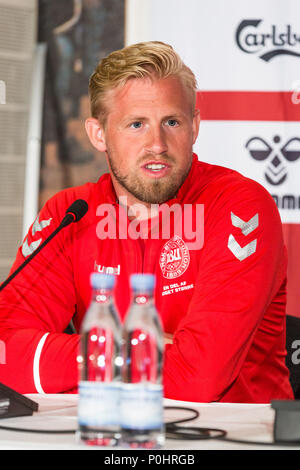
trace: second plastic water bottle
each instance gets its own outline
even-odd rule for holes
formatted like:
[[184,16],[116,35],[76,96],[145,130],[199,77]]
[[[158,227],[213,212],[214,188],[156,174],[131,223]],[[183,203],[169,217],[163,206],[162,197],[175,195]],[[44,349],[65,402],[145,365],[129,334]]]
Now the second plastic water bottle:
[[133,295],[133,300],[125,321],[123,332],[124,351],[123,355],[124,361],[122,378],[121,399],[121,431],[122,435],[121,442],[124,447],[137,448],[160,448],[164,442],[162,373],[164,344],[163,339],[163,333],[159,317],[153,301],[153,294],[155,278],[153,275],[136,275],[131,276],[131,284]]

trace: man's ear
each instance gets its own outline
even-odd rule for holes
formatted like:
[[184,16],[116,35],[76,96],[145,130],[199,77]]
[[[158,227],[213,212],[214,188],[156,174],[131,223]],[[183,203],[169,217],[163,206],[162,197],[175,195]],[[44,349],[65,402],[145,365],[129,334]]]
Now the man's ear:
[[107,150],[105,140],[105,134],[103,128],[100,124],[98,120],[95,118],[87,118],[85,122],[85,128],[90,141],[95,148],[101,152],[105,152]]

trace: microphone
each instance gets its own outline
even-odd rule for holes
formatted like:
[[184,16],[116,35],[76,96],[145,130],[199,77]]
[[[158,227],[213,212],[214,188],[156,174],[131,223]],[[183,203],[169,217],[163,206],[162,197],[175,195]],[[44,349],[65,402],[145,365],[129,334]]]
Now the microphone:
[[73,202],[69,208],[68,208],[64,217],[60,224],[49,237],[45,239],[43,243],[17,268],[0,286],[0,293],[11,281],[31,260],[43,249],[45,245],[49,243],[59,231],[70,224],[74,222],[78,222],[86,213],[88,209],[88,205],[86,201],[81,199],[78,199]]
[[66,214],[60,225],[61,226],[65,227],[71,223],[74,222],[78,222],[86,213],[88,209],[88,205],[86,201],[81,199],[79,199],[74,201],[68,209],[67,208]]

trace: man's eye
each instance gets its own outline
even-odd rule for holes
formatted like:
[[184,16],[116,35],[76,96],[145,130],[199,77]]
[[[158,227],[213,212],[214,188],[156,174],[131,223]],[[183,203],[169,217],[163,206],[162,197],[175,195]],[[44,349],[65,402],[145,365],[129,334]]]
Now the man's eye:
[[142,125],[143,124],[139,121],[135,121],[137,122],[133,122],[131,125],[131,127],[135,128],[136,129],[140,128]]
[[167,122],[167,124],[171,127],[176,127],[174,126],[178,125],[178,121],[174,119],[169,119]]

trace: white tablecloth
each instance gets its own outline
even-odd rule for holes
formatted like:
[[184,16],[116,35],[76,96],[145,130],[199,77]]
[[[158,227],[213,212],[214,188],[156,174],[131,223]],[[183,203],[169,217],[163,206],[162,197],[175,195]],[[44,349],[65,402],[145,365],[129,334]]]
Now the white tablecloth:
[[[246,404],[233,404],[215,403],[205,404],[165,400],[165,406],[188,407],[198,410],[200,414],[199,418],[185,425],[192,426],[215,428],[226,430],[228,438],[268,442],[272,442],[273,436],[274,410],[268,405]],[[7,426],[23,428],[46,429],[77,429],[77,395],[26,395],[31,399],[39,403],[39,411],[34,413],[33,416],[5,419],[0,419],[0,426]],[[75,434],[36,434],[4,430],[0,429],[0,449],[58,449],[69,450],[86,448],[79,443]],[[179,451],[219,449],[229,450],[234,449],[240,450],[261,449],[280,449],[280,447],[274,447],[233,443],[215,439],[211,440],[200,440],[196,441],[167,439],[163,450],[174,450]],[[190,416],[187,412],[179,410],[165,410],[165,422]],[[115,448],[112,452],[117,452],[119,448]]]

